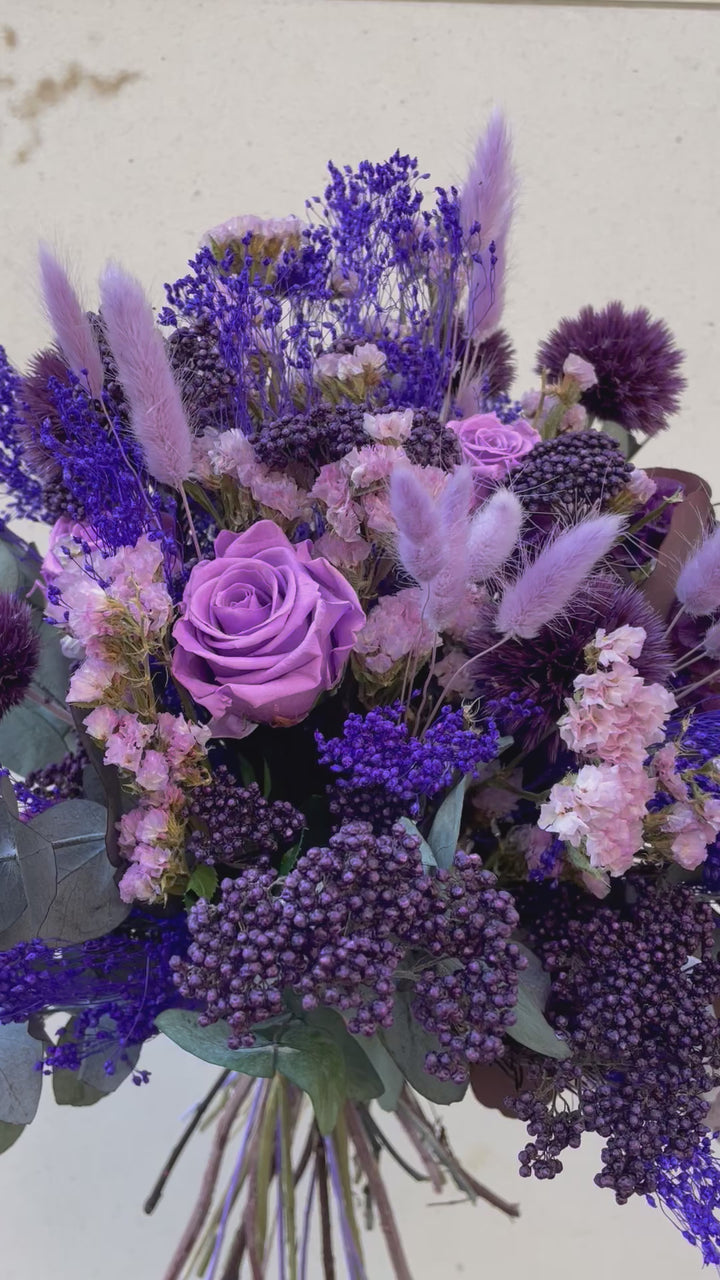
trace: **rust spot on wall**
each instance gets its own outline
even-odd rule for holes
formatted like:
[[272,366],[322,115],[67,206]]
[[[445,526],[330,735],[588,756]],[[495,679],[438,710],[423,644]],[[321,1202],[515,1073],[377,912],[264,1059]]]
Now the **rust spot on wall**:
[[42,141],[39,121],[41,117],[81,89],[87,90],[95,97],[106,98],[115,96],[127,85],[140,78],[140,72],[123,70],[107,76],[88,71],[76,63],[72,63],[58,76],[44,75],[10,107],[11,114],[30,125],[28,141],[16,152],[15,163],[25,163]]
[[2,28],[2,38],[3,42],[7,48],[15,48],[18,43],[18,38],[16,30],[8,25],[4,25]]

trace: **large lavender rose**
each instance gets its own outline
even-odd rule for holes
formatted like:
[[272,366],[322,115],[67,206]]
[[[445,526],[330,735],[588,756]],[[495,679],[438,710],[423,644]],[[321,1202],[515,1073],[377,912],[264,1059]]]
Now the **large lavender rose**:
[[201,562],[192,569],[183,597],[183,613],[173,630],[176,646],[173,662],[173,676],[211,716],[214,736],[245,736],[254,723],[293,724],[308,714],[320,693],[335,686],[366,617],[348,581],[326,559],[312,559],[310,541],[294,546],[272,521],[262,520],[240,535],[222,531],[215,540],[215,560]]
[[505,424],[493,413],[474,415],[465,419],[447,422],[447,426],[455,432],[459,440],[464,460],[470,465],[476,478],[481,481],[495,481],[504,479],[512,467],[540,441],[540,435],[525,419],[519,419],[510,424]]

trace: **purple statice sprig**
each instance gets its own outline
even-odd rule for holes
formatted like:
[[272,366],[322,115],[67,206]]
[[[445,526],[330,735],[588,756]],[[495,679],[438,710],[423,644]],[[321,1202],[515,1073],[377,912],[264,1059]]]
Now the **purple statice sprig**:
[[482,731],[466,728],[462,709],[443,707],[433,725],[419,738],[411,736],[400,702],[391,706],[375,708],[365,714],[353,713],[347,717],[341,737],[327,740],[321,733],[316,733],[320,764],[330,769],[335,776],[328,790],[331,813],[347,818],[367,818],[382,827],[401,816],[416,817],[420,815],[424,801],[449,789],[460,776],[477,774],[480,766],[493,760],[498,754],[500,738],[494,719],[489,720]]

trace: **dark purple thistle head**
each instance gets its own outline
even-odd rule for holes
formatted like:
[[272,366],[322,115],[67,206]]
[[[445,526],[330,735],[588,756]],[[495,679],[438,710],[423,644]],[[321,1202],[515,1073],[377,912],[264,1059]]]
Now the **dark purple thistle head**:
[[[69,375],[67,365],[58,351],[52,348],[38,352],[32,359],[29,370],[23,381],[20,396],[22,418],[18,429],[24,449],[26,463],[44,485],[62,480],[61,452],[64,441],[64,434],[51,386],[51,380],[55,379],[67,384]],[[58,453],[54,456],[47,442],[42,439],[42,428],[48,422],[50,426],[50,436],[58,441]]]
[[0,593],[0,718],[22,701],[33,677],[39,659],[39,640],[33,628],[30,607],[12,594]]
[[645,307],[628,313],[620,302],[614,301],[601,311],[585,306],[574,319],[564,318],[539,347],[537,358],[537,372],[546,370],[555,381],[562,377],[563,365],[568,355],[577,354],[592,364],[598,383],[582,394],[581,401],[589,413],[603,420],[618,423],[631,433],[652,436],[668,426],[667,417],[677,411],[686,381],[679,371],[684,357],[664,321],[653,319]]
[[[557,750],[560,738],[552,730],[565,709],[565,699],[572,695],[574,677],[585,670],[584,650],[601,626],[609,632],[621,626],[644,627],[647,636],[641,654],[634,664],[647,683],[666,682],[672,669],[672,660],[665,638],[665,624],[639,590],[631,585],[626,586],[608,573],[592,577],[577,594],[560,616],[544,627],[532,641],[510,639],[476,664],[478,694],[489,699],[508,699],[516,693],[520,701],[532,700],[540,710],[531,717],[502,725],[503,729],[514,734],[524,747],[531,748],[548,737],[544,747],[550,757]],[[493,626],[493,616],[489,613],[480,632],[473,639],[473,648],[479,653],[497,641],[497,634]]]

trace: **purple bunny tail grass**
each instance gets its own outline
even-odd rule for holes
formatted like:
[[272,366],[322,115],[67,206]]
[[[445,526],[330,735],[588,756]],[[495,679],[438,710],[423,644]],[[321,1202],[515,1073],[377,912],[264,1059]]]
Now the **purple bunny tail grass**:
[[499,605],[494,628],[506,637],[535,638],[542,627],[560,614],[600,560],[607,554],[625,526],[622,517],[610,514],[603,514],[581,522],[558,535],[505,591]]
[[439,509],[441,525],[441,544],[443,563],[439,572],[430,583],[427,616],[430,626],[437,630],[450,625],[458,613],[467,594],[469,570],[468,556],[469,514],[473,493],[473,476],[469,467],[461,466],[455,470],[449,478],[439,500]]
[[85,380],[92,396],[97,397],[101,394],[104,378],[102,361],[97,341],[89,320],[66,271],[45,243],[40,243],[38,255],[41,290],[46,311],[54,332],[56,341],[73,373]]
[[709,656],[715,659],[720,659],[720,622],[712,625],[707,631],[703,639],[702,646],[705,653]]
[[685,563],[678,578],[675,590],[677,598],[686,612],[695,617],[711,614],[720,608],[720,526],[700,546],[694,554]]
[[181,491],[192,467],[192,436],[179,391],[166,355],[164,342],[156,324],[152,309],[139,282],[115,264],[108,264],[101,278],[100,289],[102,316],[109,344],[130,409],[131,428],[143,451],[149,473],[157,480]]
[[420,584],[426,584],[438,574],[443,564],[443,555],[441,541],[441,520],[438,508],[410,466],[401,466],[394,469],[390,483],[390,506],[398,528],[397,551],[399,560],[408,573]]
[[507,489],[497,489],[475,514],[471,524],[468,542],[469,574],[472,581],[481,583],[497,573],[517,545],[524,517],[523,508],[516,494]]
[[478,142],[467,180],[460,197],[461,220],[465,234],[475,240],[475,232],[479,235],[480,251],[472,265],[469,283],[467,314],[467,336],[477,342],[493,332],[499,326],[504,302],[507,237],[513,214],[517,190],[517,177],[512,158],[511,136],[502,112],[497,108],[492,114],[486,130]]

